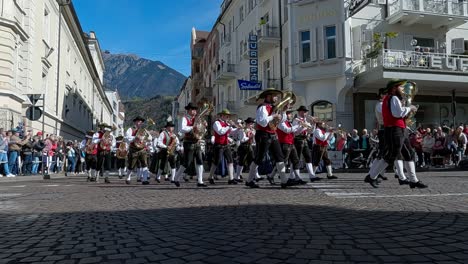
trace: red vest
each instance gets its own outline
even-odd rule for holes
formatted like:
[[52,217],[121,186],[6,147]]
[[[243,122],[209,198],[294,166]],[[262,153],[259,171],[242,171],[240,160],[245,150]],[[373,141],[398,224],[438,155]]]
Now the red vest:
[[[276,133],[275,130],[271,130],[268,124],[267,125],[266,127],[263,127],[257,123],[255,128],[258,132],[258,130],[263,131],[267,133],[274,134]],[[259,107],[265,106],[268,114],[270,116],[272,113],[273,107],[272,105],[267,103],[262,103],[264,104],[259,105]]]
[[[228,136],[230,132],[231,131],[229,131],[223,135],[219,135],[216,131],[214,131],[215,143],[217,145],[228,145]],[[225,122],[221,120],[217,120],[216,122],[219,122],[223,128],[228,126],[229,125]]]
[[[319,139],[315,137],[314,140],[315,138],[315,144],[321,146],[326,146],[324,147],[328,146],[328,140],[323,140],[325,141],[319,140]],[[327,132],[324,129],[318,128],[316,128],[321,130],[324,135]]]
[[[294,142],[294,133],[287,133],[281,130],[282,129],[277,129],[276,134],[277,132],[279,142],[283,144],[285,144],[292,145]],[[292,127],[290,122],[289,121],[285,121],[286,127],[290,128]]]
[[[97,147],[99,152],[106,151],[110,151],[111,147],[108,143],[105,147],[106,148],[102,148],[100,142]],[[102,139],[104,132],[100,131],[98,133],[99,137],[98,135],[99,139],[103,140]]]
[[[195,118],[196,117],[188,118],[190,117],[186,115],[184,118],[185,118],[187,122],[187,126],[193,126]],[[194,138],[193,133],[185,133],[184,136],[185,139],[189,140],[193,140]]]
[[406,126],[404,118],[398,118],[394,117],[391,111],[391,107],[390,103],[392,99],[393,95],[386,95],[383,100],[382,109],[382,114],[384,123],[384,127],[395,127],[406,128]]

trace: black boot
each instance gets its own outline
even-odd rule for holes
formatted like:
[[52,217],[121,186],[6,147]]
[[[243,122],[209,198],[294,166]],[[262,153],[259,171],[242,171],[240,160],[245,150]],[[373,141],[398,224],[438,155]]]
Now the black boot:
[[150,184],[149,181],[144,181],[143,180],[142,185],[149,185]]
[[275,181],[273,177],[267,177],[268,182],[272,185],[276,185]]
[[206,184],[202,183],[197,183],[197,187],[208,187]]
[[420,181],[416,182],[417,183],[410,182],[409,185],[411,189],[417,188],[421,189],[429,187],[428,186],[424,184]]
[[215,185],[215,183],[214,179],[210,178],[209,181],[210,184]]
[[327,179],[337,179],[338,177],[333,175],[329,176],[327,174]]
[[131,183],[130,180],[126,180],[125,183],[128,185]]
[[250,182],[246,182],[246,186],[250,187],[251,188],[259,188],[261,187],[254,182],[256,181],[252,181]]
[[293,186],[295,185],[295,181],[291,179],[287,179],[289,180],[285,183],[281,183],[281,188],[284,189],[288,187]]
[[377,180],[372,179],[370,176],[371,175],[367,175],[364,180],[364,182],[366,182],[370,184],[373,188],[378,188],[378,185]]
[[110,181],[108,177],[105,177],[105,183],[110,183]]
[[228,183],[230,185],[234,184],[238,184],[239,183],[235,180],[229,180]]
[[407,179],[404,180],[398,179],[399,184],[402,185],[406,185],[410,184],[409,180]]
[[174,183],[176,187],[180,187],[180,183],[177,181],[172,182]]
[[310,182],[313,182],[318,181],[322,179],[323,178],[319,177],[315,176],[317,177],[309,178]]
[[387,180],[389,179],[387,177],[380,174],[378,175],[378,179]]
[[394,178],[398,179],[400,177],[396,174],[395,173]]

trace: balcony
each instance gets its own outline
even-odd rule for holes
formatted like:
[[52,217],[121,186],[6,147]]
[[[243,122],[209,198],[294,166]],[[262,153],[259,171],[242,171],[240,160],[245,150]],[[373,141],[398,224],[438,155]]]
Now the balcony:
[[405,26],[409,26],[415,24],[419,24],[430,25],[433,29],[437,29],[443,27],[448,30],[466,23],[468,19],[468,3],[458,0],[388,0],[388,20],[389,24],[401,23]]
[[266,24],[261,26],[260,30],[258,30],[258,44],[259,52],[263,52],[266,50],[279,46],[281,40],[280,37],[279,28],[277,27],[271,27],[270,25]]
[[234,64],[224,64],[220,67],[222,68],[217,72],[216,77],[216,82],[219,83],[224,83],[232,79],[235,79],[236,77],[236,65]]
[[435,91],[441,91],[464,87],[468,81],[468,56],[451,54],[402,50],[396,50],[386,49],[376,58],[364,60],[362,65],[357,65],[353,72],[356,74],[355,85],[356,89],[362,89],[380,87],[384,86],[387,81],[391,79],[404,79],[413,80],[427,89],[431,88]]

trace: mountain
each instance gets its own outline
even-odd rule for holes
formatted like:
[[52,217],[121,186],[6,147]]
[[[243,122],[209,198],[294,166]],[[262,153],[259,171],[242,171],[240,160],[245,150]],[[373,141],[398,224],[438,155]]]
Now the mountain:
[[166,123],[166,118],[170,115],[172,108],[173,96],[164,96],[158,95],[149,99],[138,99],[124,102],[126,119],[125,120],[124,127],[129,127],[133,125],[132,119],[138,115],[139,115],[147,119],[149,117],[155,122],[154,126],[149,127],[149,129],[158,129],[163,127]]
[[127,54],[112,54],[104,51],[103,56],[105,67],[104,80],[104,84],[107,89],[115,90],[117,89],[123,101],[140,98],[151,98],[157,95],[170,95],[175,96],[178,92],[185,81],[186,77],[177,71],[160,62],[138,57],[137,55]]

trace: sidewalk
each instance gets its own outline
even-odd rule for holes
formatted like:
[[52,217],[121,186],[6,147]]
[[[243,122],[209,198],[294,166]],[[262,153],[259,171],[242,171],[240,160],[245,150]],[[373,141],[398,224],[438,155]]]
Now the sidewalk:
[[[0,183],[3,182],[15,182],[32,181],[36,181],[43,180],[43,176],[41,175],[36,175],[32,176],[26,176],[6,177],[0,177]],[[62,172],[63,173],[53,174],[50,175],[50,179],[58,179],[65,178],[65,174]]]

